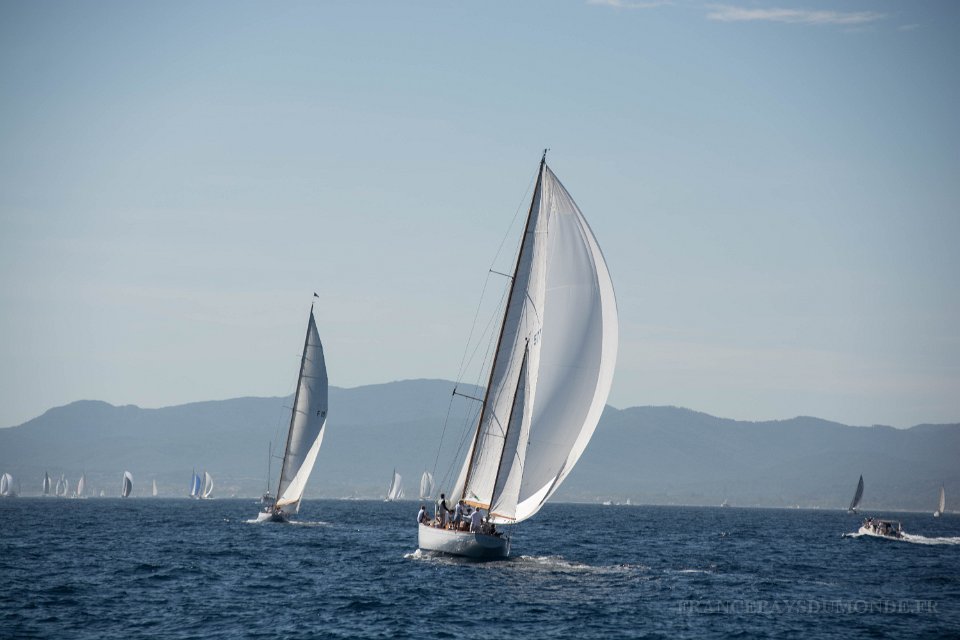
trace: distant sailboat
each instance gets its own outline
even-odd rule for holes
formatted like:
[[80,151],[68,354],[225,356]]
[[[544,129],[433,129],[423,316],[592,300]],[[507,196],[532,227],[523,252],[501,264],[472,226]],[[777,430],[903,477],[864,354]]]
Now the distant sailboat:
[[939,498],[938,509],[933,513],[934,517],[940,517],[945,511],[945,493],[944,488],[945,487],[941,486],[939,494]]
[[158,490],[157,486],[156,481],[157,480],[153,479],[152,484],[152,494],[153,498],[158,496]]
[[386,495],[386,501],[392,501],[402,499],[403,495],[402,480],[402,476],[394,468],[392,479]]
[[275,500],[264,504],[258,520],[287,521],[291,515],[298,513],[303,494],[317,457],[325,431],[328,405],[328,381],[324,354],[311,305],[295,395]]
[[132,491],[133,483],[133,478],[132,474],[128,471],[124,471],[122,483],[121,496],[123,498],[129,497]]
[[42,496],[49,496],[51,493],[52,481],[48,473],[45,470],[44,477],[42,487]]
[[204,483],[200,498],[205,499],[209,499],[213,491],[214,485],[212,477],[208,472],[204,472]]
[[597,425],[612,384],[618,341],[618,319],[613,285],[599,245],[581,211],[545,161],[544,153],[511,281],[510,290],[474,437],[454,489],[446,494],[476,509],[487,510],[487,519],[478,532],[457,531],[422,524],[417,528],[420,549],[474,557],[506,557],[510,551],[510,538],[495,531],[492,525],[517,523],[535,515],[566,478],[585,449]]
[[432,474],[425,470],[421,479],[419,496],[421,500],[429,500],[432,498],[434,491],[434,480]]
[[85,474],[82,474],[79,480],[77,485],[75,497],[82,498],[84,494],[85,486]]
[[864,490],[864,485],[863,476],[861,475],[853,498],[848,509],[848,513],[858,513]]
[[200,476],[195,470],[192,472],[192,476],[189,495],[193,498],[199,498],[201,494],[202,486],[202,481]]
[[69,485],[68,481],[65,476],[66,475],[61,474],[56,486],[56,495],[59,497],[67,497],[69,490]]
[[13,476],[9,473],[3,473],[0,477],[0,497],[15,497],[17,494],[13,487]]

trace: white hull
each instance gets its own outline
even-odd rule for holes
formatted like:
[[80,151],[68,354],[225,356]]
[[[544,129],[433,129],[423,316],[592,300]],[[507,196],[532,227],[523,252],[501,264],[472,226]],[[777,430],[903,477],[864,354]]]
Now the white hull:
[[896,535],[890,534],[886,535],[878,533],[872,529],[863,526],[859,529],[858,533],[862,535],[866,535],[879,538],[897,540],[902,538],[902,535]]
[[480,559],[506,558],[509,554],[510,548],[510,538],[504,535],[500,536],[437,528],[420,524],[418,528],[418,545],[421,550],[432,551],[461,556]]
[[933,517],[939,517],[941,516],[941,512],[940,511],[936,511],[933,513]]

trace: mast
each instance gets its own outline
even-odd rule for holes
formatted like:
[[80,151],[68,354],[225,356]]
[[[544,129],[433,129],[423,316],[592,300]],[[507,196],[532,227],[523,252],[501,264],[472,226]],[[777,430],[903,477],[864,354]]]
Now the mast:
[[[297,384],[291,415],[291,416],[284,453],[284,460],[289,452],[290,440],[292,435],[302,383],[310,334],[310,325],[313,318],[313,303],[312,301],[310,312],[305,338]],[[280,490],[283,480],[283,466],[281,466],[281,472],[278,481],[278,489],[275,497],[276,501],[280,501]]]
[[533,209],[535,203],[542,184],[543,172],[545,165],[545,157],[548,149],[544,149],[539,168],[537,180],[529,208],[521,243],[511,280],[510,290],[506,304],[498,338],[497,346],[491,366],[477,427],[472,446],[462,493],[460,499],[464,499],[471,479],[472,469],[480,434],[480,430],[487,410],[496,364],[501,352],[503,337],[509,309],[515,294],[516,275],[522,262],[525,240],[530,231]]

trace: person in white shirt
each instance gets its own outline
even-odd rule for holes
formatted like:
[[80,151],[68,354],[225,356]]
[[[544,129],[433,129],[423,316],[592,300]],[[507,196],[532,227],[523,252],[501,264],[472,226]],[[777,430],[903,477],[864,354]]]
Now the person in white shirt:
[[420,509],[418,513],[417,520],[418,524],[429,524],[429,517],[426,510],[425,505],[421,505]]
[[480,532],[482,524],[482,517],[480,509],[476,509],[471,515],[470,520],[470,532]]

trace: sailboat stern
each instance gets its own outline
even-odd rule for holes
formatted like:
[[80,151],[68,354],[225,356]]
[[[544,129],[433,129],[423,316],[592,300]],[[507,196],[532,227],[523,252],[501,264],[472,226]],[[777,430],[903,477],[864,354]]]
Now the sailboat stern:
[[505,535],[492,535],[447,529],[443,529],[421,524],[418,528],[418,546],[421,550],[477,559],[496,559],[509,557],[510,549],[510,537]]

